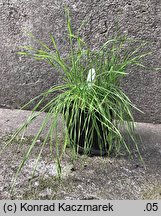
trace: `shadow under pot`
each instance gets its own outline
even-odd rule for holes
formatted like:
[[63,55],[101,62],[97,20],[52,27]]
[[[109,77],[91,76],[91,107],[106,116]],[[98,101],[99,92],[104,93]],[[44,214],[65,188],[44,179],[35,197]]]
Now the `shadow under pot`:
[[[66,121],[67,129],[69,134],[70,142],[71,147],[74,147],[77,152],[81,154],[86,154],[90,156],[103,156],[107,154],[109,149],[108,138],[109,131],[107,127],[101,123],[101,119],[103,118],[99,113],[95,111],[94,114],[86,109],[80,109],[80,108],[76,111],[71,108],[67,111],[68,115],[66,115]],[[110,119],[112,119],[112,113],[110,110],[109,113]]]

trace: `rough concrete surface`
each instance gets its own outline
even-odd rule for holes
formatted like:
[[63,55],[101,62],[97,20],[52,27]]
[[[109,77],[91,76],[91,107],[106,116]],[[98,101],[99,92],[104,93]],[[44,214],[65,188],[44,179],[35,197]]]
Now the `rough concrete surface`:
[[57,38],[59,47],[64,45],[65,30],[64,5],[66,5],[70,8],[72,21],[74,29],[81,25],[82,20],[87,21],[87,25],[83,27],[81,33],[92,47],[96,47],[108,38],[111,34],[119,29],[120,33],[127,33],[130,37],[143,39],[148,41],[147,49],[153,52],[152,56],[147,58],[144,62],[151,70],[144,72],[140,69],[139,70],[129,69],[130,74],[123,82],[123,87],[134,103],[146,113],[143,115],[135,112],[135,120],[145,122],[161,122],[161,74],[154,72],[153,68],[160,66],[161,52],[161,0],[155,0],[86,0],[88,1],[81,0],[77,1],[71,0],[43,0],[39,1],[35,0],[0,0],[0,66],[0,107],[11,108],[18,108],[29,100],[54,84],[61,82],[59,75],[54,69],[44,63],[35,61],[21,57],[16,54],[19,49],[18,46],[25,45],[37,45],[31,38],[27,36],[25,32],[31,32],[39,39],[45,42],[50,46],[49,33],[52,33]]
[[[6,148],[6,149],[0,157],[0,199],[118,199],[161,199],[161,132],[161,125],[157,124],[141,123],[136,123],[136,133],[140,136],[141,140],[138,144],[145,163],[145,168],[139,160],[135,150],[134,153],[134,159],[130,159],[124,154],[114,157],[96,157],[78,156],[78,159],[74,163],[71,163],[70,154],[70,149],[68,149],[62,161],[62,179],[60,182],[56,177],[56,166],[50,157],[50,150],[48,145],[45,146],[37,166],[34,176],[32,178],[31,176],[38,154],[40,151],[43,137],[38,141],[30,157],[22,170],[15,183],[14,193],[10,194],[9,190],[16,172],[25,152],[31,144],[33,136],[41,122],[44,114],[30,127],[30,128],[25,137],[22,141],[24,145],[21,145],[20,139],[15,139],[12,143],[12,145]],[[31,113],[28,111],[12,110],[4,109],[0,109],[0,149],[6,144],[10,133],[16,129],[26,118]],[[60,129],[60,136],[63,140],[62,134]]]

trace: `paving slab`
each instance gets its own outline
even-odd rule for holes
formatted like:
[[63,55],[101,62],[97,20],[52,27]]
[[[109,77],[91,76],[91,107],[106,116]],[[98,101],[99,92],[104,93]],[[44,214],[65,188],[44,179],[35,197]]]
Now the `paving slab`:
[[[141,140],[138,144],[140,148],[141,154],[144,160],[145,166],[140,162],[137,155],[131,160],[127,155],[123,154],[116,157],[88,157],[80,154],[77,159],[73,164],[70,158],[70,149],[67,149],[67,152],[62,160],[62,177],[61,181],[56,178],[56,165],[50,156],[50,150],[49,145],[45,146],[33,176],[30,176],[35,165],[37,156],[41,149],[42,139],[38,140],[36,145],[30,157],[24,166],[16,181],[14,193],[10,193],[10,188],[13,181],[13,177],[16,172],[25,152],[31,144],[33,138],[45,115],[44,112],[29,128],[23,141],[23,145],[21,145],[19,139],[15,139],[11,146],[6,149],[0,156],[0,199],[161,199],[161,125],[159,124],[136,123],[136,133],[140,136]],[[18,110],[0,109],[0,148],[2,148],[6,143],[10,134],[19,126],[23,123],[26,118],[30,115],[31,111]],[[62,134],[61,129],[58,133]]]

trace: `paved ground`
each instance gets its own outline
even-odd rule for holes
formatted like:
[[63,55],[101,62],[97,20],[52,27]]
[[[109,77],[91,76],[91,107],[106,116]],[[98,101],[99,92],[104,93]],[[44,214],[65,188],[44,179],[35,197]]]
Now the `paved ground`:
[[[20,140],[16,139],[13,141],[12,146],[8,147],[0,156],[0,199],[83,199],[161,199],[161,125],[154,124],[136,123],[136,131],[138,135],[140,135],[142,141],[139,144],[143,159],[144,157],[145,167],[140,163],[137,156],[132,159],[130,159],[125,155],[109,158],[79,156],[77,160],[72,164],[70,158],[70,148],[67,152],[63,159],[62,164],[63,173],[61,182],[55,177],[56,171],[56,166],[49,156],[49,147],[47,146],[44,148],[33,178],[30,177],[38,154],[41,148],[40,147],[42,140],[38,140],[33,152],[30,158],[25,165],[21,173],[18,177],[15,184],[15,189],[12,194],[9,192],[12,181],[18,167],[23,157],[24,152],[30,145],[34,135],[44,116],[43,114],[29,129],[23,142],[23,146],[20,145]],[[0,109],[0,148],[6,144],[10,134],[13,131],[25,120],[30,113],[29,111],[10,110],[6,109]],[[59,132],[61,138],[61,126]]]

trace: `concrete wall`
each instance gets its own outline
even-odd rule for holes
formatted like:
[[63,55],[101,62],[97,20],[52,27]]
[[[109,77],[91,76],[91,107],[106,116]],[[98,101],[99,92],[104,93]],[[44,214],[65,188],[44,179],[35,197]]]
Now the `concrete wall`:
[[[51,86],[61,81],[58,73],[49,66],[45,64],[21,57],[16,54],[19,45],[36,45],[31,38],[27,37],[25,31],[30,31],[37,37],[50,45],[49,33],[53,33],[58,39],[60,46],[63,42],[65,25],[64,10],[64,5],[68,5],[71,10],[73,24],[75,28],[80,25],[82,20],[85,20],[89,23],[83,28],[82,33],[91,44],[97,45],[115,31],[118,25],[120,32],[126,32],[130,36],[143,39],[150,41],[147,49],[153,51],[153,55],[146,60],[146,65],[152,68],[155,66],[161,66],[161,2],[160,0],[83,0],[0,0],[0,90],[0,107],[11,108],[18,108],[30,99]],[[148,71],[134,70],[132,69],[128,77],[123,82],[123,87],[128,95],[137,106],[145,112],[145,115],[135,113],[135,120],[145,122],[161,122],[161,73],[157,73],[152,70]]]

